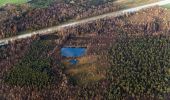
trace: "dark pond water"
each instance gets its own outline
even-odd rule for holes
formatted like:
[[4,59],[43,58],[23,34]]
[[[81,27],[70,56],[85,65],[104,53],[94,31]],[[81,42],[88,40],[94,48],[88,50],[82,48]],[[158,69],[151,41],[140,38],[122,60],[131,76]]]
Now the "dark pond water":
[[80,57],[84,55],[85,55],[86,49],[87,48],[74,48],[64,47],[66,48],[62,48],[61,51],[61,55],[65,57]]
[[60,38],[56,35],[52,34],[50,35],[44,35],[40,36],[40,39],[43,40],[55,40]]
[[0,43],[0,48],[6,48],[8,45],[9,44]]
[[79,62],[78,61],[77,59],[73,59],[69,61],[70,64],[75,65]]

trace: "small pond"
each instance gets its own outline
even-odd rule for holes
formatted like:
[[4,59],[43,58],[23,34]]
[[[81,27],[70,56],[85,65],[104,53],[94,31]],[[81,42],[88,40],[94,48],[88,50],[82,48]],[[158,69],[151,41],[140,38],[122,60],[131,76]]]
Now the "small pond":
[[0,44],[0,48],[6,48],[8,45],[9,44],[1,43]]
[[75,48],[65,47],[61,49],[61,55],[65,57],[79,57],[84,56],[86,52],[86,48],[77,47],[79,48],[75,47],[77,48]]
[[64,57],[70,58],[70,57],[74,59],[69,60],[69,62],[71,65],[75,65],[79,62],[76,58],[76,57],[80,57],[85,55],[86,51],[86,48],[76,47],[63,47],[65,48],[61,48],[61,55]]

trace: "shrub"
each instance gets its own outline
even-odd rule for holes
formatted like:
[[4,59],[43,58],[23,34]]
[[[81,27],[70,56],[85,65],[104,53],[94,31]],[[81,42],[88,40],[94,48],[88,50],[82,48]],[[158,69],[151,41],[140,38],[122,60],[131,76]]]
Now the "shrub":
[[164,93],[167,91],[169,78],[167,74],[168,74],[167,69],[170,68],[170,42],[168,38],[163,36],[148,36],[136,37],[132,38],[127,36],[124,37],[120,37],[112,48],[109,53],[110,62],[111,66],[109,76],[109,78],[108,78],[111,82],[111,87],[109,93],[110,98],[119,99],[117,98],[122,99],[128,96],[130,97],[137,98],[149,97],[150,98],[155,97],[159,98],[163,97]]

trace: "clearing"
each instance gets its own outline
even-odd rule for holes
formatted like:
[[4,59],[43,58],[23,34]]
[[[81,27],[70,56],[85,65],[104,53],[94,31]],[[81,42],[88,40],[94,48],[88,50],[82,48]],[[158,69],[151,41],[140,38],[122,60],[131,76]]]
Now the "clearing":
[[12,4],[19,4],[26,3],[28,1],[26,0],[0,0],[0,6],[2,6],[9,3]]
[[168,9],[170,9],[170,4],[166,4],[168,5],[161,6]]

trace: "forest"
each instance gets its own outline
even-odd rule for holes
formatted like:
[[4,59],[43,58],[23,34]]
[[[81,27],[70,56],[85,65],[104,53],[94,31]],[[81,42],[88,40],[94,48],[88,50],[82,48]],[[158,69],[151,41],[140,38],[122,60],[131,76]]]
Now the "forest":
[[148,97],[148,99],[153,96],[155,100],[156,99],[155,97],[159,97],[161,99],[166,99],[162,97],[164,97],[164,92],[166,94],[169,83],[169,72],[168,72],[170,60],[169,59],[169,37],[163,36],[152,36],[132,37],[120,36],[117,41],[115,45],[115,47],[113,47],[109,53],[111,57],[110,58],[110,62],[112,66],[110,70],[109,76],[113,76],[108,78],[112,81],[111,84],[112,87],[110,91],[112,96],[112,99],[118,99],[118,98],[122,99],[127,96],[127,94],[132,96],[136,99],[142,98],[144,97]]
[[[49,99],[54,100],[58,99],[63,100],[78,100],[90,99],[95,100],[166,100],[170,100],[170,61],[170,48],[169,31],[167,11],[162,8],[154,7],[136,13],[113,18],[102,19],[100,20],[69,28],[59,31],[48,36],[43,36],[37,35],[24,40],[19,40],[4,46],[0,46],[0,68],[2,69],[0,72],[0,81],[1,85],[0,90],[4,93],[0,96],[4,99]],[[65,46],[73,44],[80,46],[87,45],[87,52],[85,56],[77,59],[79,59],[81,64],[69,67],[64,62],[67,58],[61,56],[60,49]],[[53,34],[58,38],[51,38]],[[85,62],[81,62],[83,58]],[[86,78],[90,76],[90,79]],[[89,57],[90,60],[86,59]]]

